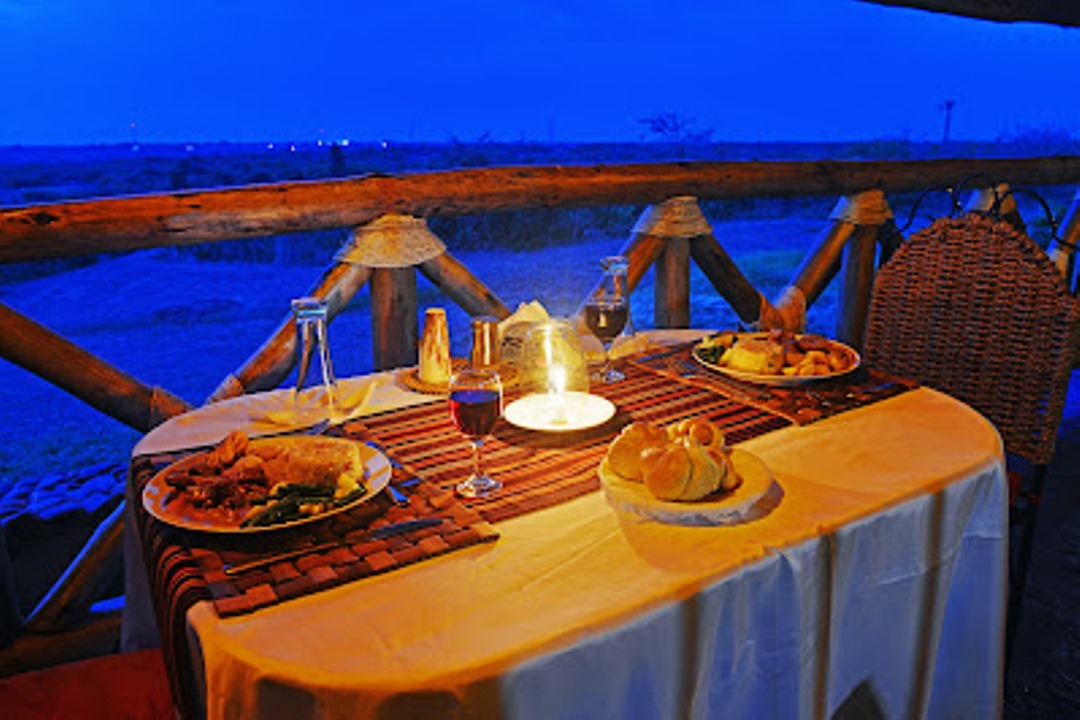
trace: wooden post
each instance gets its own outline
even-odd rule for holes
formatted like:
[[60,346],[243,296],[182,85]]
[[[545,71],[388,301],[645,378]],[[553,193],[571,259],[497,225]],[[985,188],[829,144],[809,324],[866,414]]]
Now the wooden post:
[[444,283],[463,282],[455,294],[471,305],[510,314],[486,301],[486,288],[465,269],[447,256],[445,246],[429,229],[423,219],[405,215],[389,214],[356,228],[350,241],[336,256],[341,261],[372,268],[371,287],[371,314],[374,368],[380,370],[417,364],[418,331],[416,267],[426,264],[427,271]]
[[836,329],[836,338],[861,351],[864,341],[866,325],[875,274],[875,261],[878,242],[883,233],[895,229],[892,213],[882,192],[874,189],[843,200],[839,209],[844,219],[855,224],[856,231],[845,246],[842,254],[840,295]]
[[371,280],[371,299],[373,358],[375,370],[381,370],[417,364],[418,320],[417,316],[416,275],[412,267],[402,268],[375,268]]
[[875,273],[875,259],[880,227],[871,225],[859,225],[856,231],[843,250],[839,304],[836,331],[836,338],[861,352],[863,346],[869,307]]
[[690,328],[690,295],[689,272],[690,245],[688,238],[674,237],[667,239],[662,252],[656,263],[654,298],[654,323],[657,328]]
[[167,419],[191,409],[190,405],[162,388],[148,386],[50,330],[0,303],[0,355],[70,393],[92,407],[141,432],[146,432]]
[[[295,323],[290,312],[282,321],[265,343],[234,373],[228,376],[209,397],[207,402],[214,402],[248,393],[276,388],[287,377],[297,360],[297,352]],[[343,310],[348,303],[371,276],[370,268],[352,265],[344,262],[337,262],[327,268],[306,295],[329,299],[328,313],[330,320]]]
[[[1052,261],[1061,271],[1067,287],[1073,287],[1073,278],[1076,262],[1076,246],[1080,239],[1080,190],[1077,190],[1067,212],[1058,229],[1058,235],[1062,242],[1053,241],[1048,249],[1048,253]],[[1074,286],[1073,295],[1077,295],[1077,290]]]
[[[679,195],[646,209],[635,224],[629,241],[622,252],[630,261],[628,272],[628,286],[633,291],[652,263],[656,265],[656,281],[654,291],[654,325],[658,328],[690,327],[689,276],[690,238],[711,234],[711,229],[701,212],[694,197]],[[596,292],[598,285],[590,291],[590,296]]]

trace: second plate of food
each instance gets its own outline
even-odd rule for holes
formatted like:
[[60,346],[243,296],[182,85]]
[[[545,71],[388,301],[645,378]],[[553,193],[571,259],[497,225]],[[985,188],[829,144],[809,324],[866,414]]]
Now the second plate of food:
[[843,343],[814,334],[798,334],[778,331],[745,333],[723,332],[709,336],[693,347],[692,355],[699,364],[708,369],[740,381],[783,387],[789,387],[835,379],[847,375],[859,367],[861,359],[857,351]]

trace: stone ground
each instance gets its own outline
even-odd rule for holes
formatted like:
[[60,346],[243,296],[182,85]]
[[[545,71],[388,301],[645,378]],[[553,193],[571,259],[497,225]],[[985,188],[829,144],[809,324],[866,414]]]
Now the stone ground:
[[1013,660],[1006,679],[1005,718],[1080,718],[1080,370],[1073,374],[1066,416],[1062,425],[1056,454],[1046,481],[1036,531],[1028,582]]

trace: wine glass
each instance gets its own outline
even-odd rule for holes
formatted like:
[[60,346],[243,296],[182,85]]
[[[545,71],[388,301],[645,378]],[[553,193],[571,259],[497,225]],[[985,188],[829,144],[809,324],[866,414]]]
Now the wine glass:
[[449,382],[449,407],[451,417],[456,426],[469,440],[473,447],[474,473],[456,486],[457,493],[465,497],[484,497],[502,488],[502,483],[490,477],[482,467],[481,449],[485,438],[490,434],[502,413],[503,389],[498,373],[490,369],[475,369],[469,368],[453,373]]
[[[317,421],[334,418],[337,407],[337,384],[331,360],[327,334],[328,320],[328,300],[316,297],[301,297],[293,300],[291,304],[297,335],[298,367],[293,395],[293,414],[296,422]],[[320,368],[318,380],[322,387],[306,389],[312,362],[316,358]]]
[[593,379],[601,383],[611,383],[625,380],[625,375],[612,366],[610,351],[614,339],[622,333],[629,320],[629,302],[627,280],[627,260],[620,256],[613,256],[602,259],[603,274],[599,287],[584,305],[585,322],[590,331],[604,346],[604,364]]

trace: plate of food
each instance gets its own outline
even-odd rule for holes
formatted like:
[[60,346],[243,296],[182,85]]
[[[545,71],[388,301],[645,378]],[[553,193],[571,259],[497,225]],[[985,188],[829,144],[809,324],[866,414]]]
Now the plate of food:
[[798,334],[787,331],[774,330],[766,332],[720,332],[705,338],[692,348],[692,355],[697,362],[706,368],[741,381],[784,387],[795,386],[838,378],[853,372],[862,363],[858,352],[843,343],[815,334]]
[[385,455],[365,444],[346,439],[317,436],[289,436],[273,438],[251,439],[242,431],[234,431],[212,449],[185,457],[156,473],[143,489],[143,506],[150,515],[165,523],[184,529],[218,533],[253,533],[290,527],[320,519],[344,511],[368,500],[384,488],[391,476],[391,466]]
[[612,442],[598,469],[601,484],[609,503],[618,510],[669,524],[690,525],[728,525],[744,521],[758,502],[768,493],[774,482],[771,472],[762,460],[748,451],[727,447],[722,432],[708,420],[692,418],[662,429],[643,422],[630,423]]

